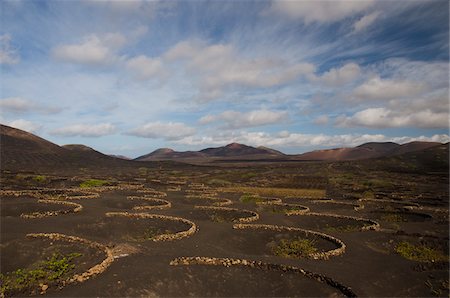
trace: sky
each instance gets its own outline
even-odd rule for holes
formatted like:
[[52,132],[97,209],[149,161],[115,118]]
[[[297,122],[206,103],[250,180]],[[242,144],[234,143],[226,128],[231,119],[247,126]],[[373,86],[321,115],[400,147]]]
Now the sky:
[[249,1],[186,1],[19,1],[3,0],[1,4],[0,43],[0,123],[29,131],[57,144],[84,144],[104,153],[137,157],[161,147],[168,147],[178,150],[197,150],[236,142],[254,146],[266,146],[288,153],[300,153],[317,149],[355,146],[367,142],[391,141],[404,143],[415,140],[449,142],[449,1],[426,1]]

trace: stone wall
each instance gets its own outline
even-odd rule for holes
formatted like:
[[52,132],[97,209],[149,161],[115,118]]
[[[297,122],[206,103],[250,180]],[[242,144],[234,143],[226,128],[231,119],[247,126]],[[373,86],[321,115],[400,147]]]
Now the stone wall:
[[317,236],[324,239],[332,242],[338,246],[336,249],[324,252],[310,253],[309,257],[313,259],[328,259],[332,256],[337,256],[342,254],[345,252],[346,246],[341,240],[330,235],[323,233],[315,231],[298,228],[283,226],[272,225],[260,224],[235,224],[232,229],[260,229],[276,231],[280,232],[287,231],[293,231],[305,233],[307,235],[312,235]]
[[277,271],[284,272],[301,274],[309,278],[319,281],[339,290],[344,295],[348,297],[358,297],[351,288],[344,285],[326,276],[305,270],[301,268],[279,264],[265,263],[265,262],[241,259],[227,258],[201,257],[180,257],[171,261],[170,265],[174,266],[199,265],[208,265],[229,267],[232,266],[242,266],[261,270],[272,271]]
[[123,216],[121,217],[137,218],[158,219],[165,220],[176,221],[184,223],[190,225],[190,228],[187,230],[179,232],[172,234],[164,234],[158,235],[152,238],[152,241],[170,241],[180,239],[191,236],[197,231],[197,227],[195,223],[189,220],[183,218],[171,216],[153,214],[143,213],[114,212],[110,212],[106,213],[106,217]]

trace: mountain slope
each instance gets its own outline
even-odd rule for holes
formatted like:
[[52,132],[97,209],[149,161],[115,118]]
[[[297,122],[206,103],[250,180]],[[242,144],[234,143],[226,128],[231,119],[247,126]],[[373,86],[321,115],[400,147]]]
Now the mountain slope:
[[67,145],[62,147],[30,133],[4,125],[0,125],[0,161],[2,170],[27,171],[31,170],[46,171],[72,169],[95,167],[126,166],[130,166],[130,161],[122,160],[105,155],[89,147],[82,145]]
[[280,152],[275,150],[263,147],[259,147],[257,148],[241,144],[236,143],[232,143],[225,146],[213,148],[208,148],[198,151],[205,154],[211,157],[233,157],[251,155],[261,155],[276,156],[280,156],[285,155]]
[[160,148],[148,154],[140,156],[133,160],[139,161],[162,160],[182,159],[191,158],[197,158],[208,157],[204,154],[199,152],[193,151],[187,151],[183,152],[175,151],[169,148]]
[[322,150],[318,150],[301,154],[295,156],[295,159],[304,160],[338,161],[341,160],[358,160],[374,158],[386,156],[394,156],[410,152],[418,151],[440,145],[442,143],[424,142],[412,142],[401,145],[391,142],[369,142],[353,148],[339,148]]

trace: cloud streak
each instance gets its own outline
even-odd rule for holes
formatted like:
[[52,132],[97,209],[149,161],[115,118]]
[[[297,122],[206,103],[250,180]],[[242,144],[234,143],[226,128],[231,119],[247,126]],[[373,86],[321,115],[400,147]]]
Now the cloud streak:
[[109,123],[101,123],[99,124],[75,124],[63,127],[50,131],[51,136],[52,135],[64,137],[99,137],[113,134],[116,132],[116,128],[113,124]]
[[126,134],[128,135],[146,138],[155,139],[159,139],[159,138],[173,141],[181,139],[185,137],[194,135],[196,131],[194,128],[188,126],[183,123],[177,122],[166,122],[168,123],[160,122],[150,122],[130,130]]

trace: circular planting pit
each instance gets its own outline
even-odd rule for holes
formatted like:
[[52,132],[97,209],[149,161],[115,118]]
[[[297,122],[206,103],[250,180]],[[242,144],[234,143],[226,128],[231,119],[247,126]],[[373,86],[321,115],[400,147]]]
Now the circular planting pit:
[[[159,293],[164,291],[164,295],[171,296],[176,296],[180,293],[187,293],[191,296],[220,296],[243,297],[275,297],[280,296],[285,297],[289,296],[314,297],[333,297],[342,296],[355,297],[356,295],[350,288],[328,277],[296,267],[249,260],[205,257],[181,257],[171,261],[170,265],[174,266],[173,274],[177,277],[177,281],[172,290],[167,288],[161,289],[156,288],[154,292]],[[159,284],[163,285],[167,283],[151,280],[152,284]]]
[[194,209],[191,213],[194,219],[201,220],[207,220],[215,222],[240,222],[242,223],[255,221],[259,219],[259,215],[256,212],[248,210],[232,208],[224,207],[202,206],[194,206]]
[[209,197],[198,196],[194,196],[190,195],[192,196],[185,196],[182,198],[182,202],[186,204],[193,205],[217,206],[227,206],[232,204],[232,201],[228,199],[223,198]]
[[342,241],[332,236],[322,233],[314,231],[284,226],[280,226],[259,224],[237,224],[232,227],[236,231],[233,235],[233,243],[240,253],[252,255],[273,255],[288,258],[296,258],[327,259],[332,256],[344,254],[346,246]]
[[364,205],[356,203],[343,201],[336,201],[332,199],[327,198],[319,199],[295,198],[284,198],[283,201],[284,203],[295,204],[305,204],[314,210],[315,209],[323,211],[327,211],[350,210],[359,210],[364,208]]
[[80,205],[72,202],[38,199],[34,197],[25,196],[23,197],[16,197],[2,198],[0,199],[1,211],[1,217],[11,217],[34,218],[39,218],[77,212],[81,211],[84,208]]
[[113,257],[109,249],[100,244],[76,237],[59,234],[30,234],[25,238],[9,242],[0,247],[0,252],[2,268],[1,283],[1,296],[18,296],[43,294],[47,291],[58,288],[71,283],[82,282],[103,271],[113,262]]
[[154,241],[166,241],[184,238],[193,234],[196,230],[196,225],[191,221],[181,218],[169,216],[141,213],[113,212],[108,212],[105,217],[100,219],[93,223],[85,224],[81,224],[76,227],[77,232],[97,238],[105,239],[112,242],[123,241],[135,242]]
[[167,193],[160,191],[159,191],[152,189],[141,189],[137,190],[138,193],[145,194],[147,196],[157,198],[163,198],[167,196]]
[[277,203],[258,203],[258,207],[257,210],[259,211],[263,211],[275,213],[280,213],[299,214],[303,214],[308,212],[311,210],[307,207],[302,205],[297,204]]
[[393,223],[412,222],[422,222],[431,220],[433,217],[428,214],[415,212],[405,211],[395,211],[379,210],[375,210],[370,213],[379,220],[385,222]]
[[379,223],[370,219],[349,216],[345,216],[333,214],[326,214],[309,212],[301,215],[295,214],[286,214],[289,215],[294,215],[288,218],[292,221],[295,226],[300,226],[309,229],[326,231],[327,233],[342,232],[350,232],[372,230],[378,230],[380,227]]
[[107,199],[103,202],[106,207],[117,209],[134,210],[140,211],[147,210],[155,210],[166,209],[171,207],[171,203],[169,201],[161,199],[145,197],[146,196],[128,196],[125,200],[123,197]]

